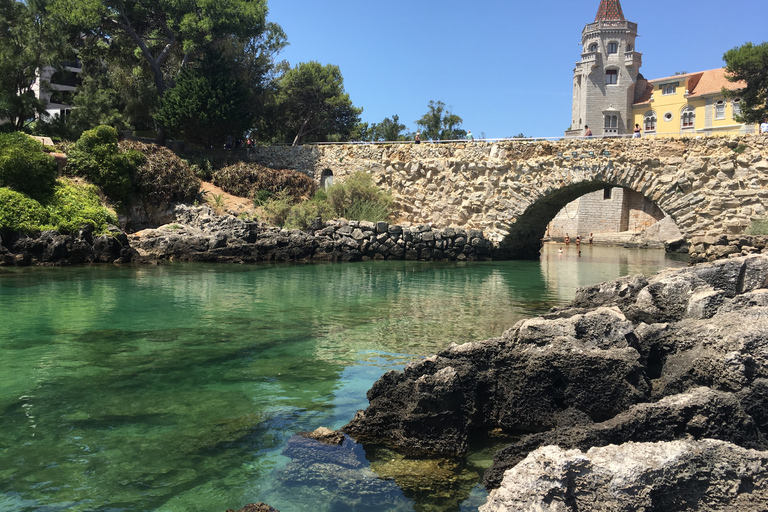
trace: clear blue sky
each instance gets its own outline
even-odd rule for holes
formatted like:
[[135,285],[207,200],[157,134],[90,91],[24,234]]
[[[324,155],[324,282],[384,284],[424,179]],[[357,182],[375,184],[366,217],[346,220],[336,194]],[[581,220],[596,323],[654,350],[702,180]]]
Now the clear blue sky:
[[[270,0],[268,19],[284,27],[290,45],[278,56],[292,65],[313,60],[339,66],[354,106],[363,108],[362,120],[373,124],[395,114],[410,132],[416,129],[415,121],[427,112],[429,100],[442,101],[465,122],[461,127],[493,139],[523,133],[527,136],[561,136],[570,123],[573,67],[580,58],[581,31],[587,23],[593,22],[600,0],[473,0],[422,0],[417,2],[356,0]],[[668,0],[660,1],[620,0],[626,19],[639,23],[636,50],[643,54],[642,74],[649,79],[665,77],[678,71],[695,72],[724,66],[723,52],[749,41],[758,44],[768,40],[768,0],[742,0],[734,3],[721,0]]]

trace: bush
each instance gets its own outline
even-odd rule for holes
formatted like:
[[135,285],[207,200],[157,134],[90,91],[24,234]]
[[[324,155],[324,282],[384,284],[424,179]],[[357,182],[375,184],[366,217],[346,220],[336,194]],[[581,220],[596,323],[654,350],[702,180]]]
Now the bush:
[[744,234],[751,235],[768,235],[768,218],[761,218],[759,219],[753,219]]
[[293,206],[293,202],[286,192],[279,192],[267,201],[262,207],[265,221],[274,226],[284,226],[287,219]]
[[146,200],[153,203],[172,202],[193,202],[200,189],[200,181],[188,164],[169,149],[155,144],[146,144],[136,141],[121,141],[118,146],[120,150],[126,154],[136,153],[143,155],[143,159],[136,169],[133,175],[133,190],[138,193]]
[[328,203],[322,200],[316,200],[317,197],[311,201],[307,201],[296,204],[291,208],[285,220],[284,227],[291,229],[300,229],[305,230],[309,228],[318,217],[323,221],[327,220],[332,217],[332,209]]
[[133,188],[133,176],[138,166],[144,162],[144,156],[137,151],[129,150],[124,153],[120,153],[117,141],[117,132],[115,128],[107,126],[100,126],[91,130],[86,131],[71,148],[68,157],[67,170],[72,174],[83,177],[100,187],[107,196],[116,201],[125,205],[130,202]]
[[43,146],[36,140],[20,132],[0,134],[0,187],[8,187],[36,199],[43,199],[52,192],[57,174],[57,168],[53,157],[43,152]]
[[96,233],[106,232],[108,224],[116,224],[117,220],[113,212],[102,206],[96,186],[84,183],[78,183],[69,179],[63,178],[57,181],[52,200],[46,205],[50,216],[50,222],[60,233],[71,233],[76,231],[86,224],[92,225]]
[[223,168],[212,174],[213,183],[221,188],[227,193],[241,197],[256,198],[259,191],[264,190],[274,193],[285,191],[295,201],[311,198],[317,188],[314,180],[305,174],[297,171],[272,169],[251,163],[240,162]]
[[6,232],[10,231],[17,232],[31,233],[53,228],[48,222],[49,216],[48,211],[37,201],[19,192],[6,188],[0,188],[0,232]]
[[365,220],[374,222],[386,219],[392,212],[393,202],[390,194],[380,189],[375,185],[371,176],[364,172],[354,172],[344,182],[332,185],[327,193],[328,201],[336,215],[351,220]]

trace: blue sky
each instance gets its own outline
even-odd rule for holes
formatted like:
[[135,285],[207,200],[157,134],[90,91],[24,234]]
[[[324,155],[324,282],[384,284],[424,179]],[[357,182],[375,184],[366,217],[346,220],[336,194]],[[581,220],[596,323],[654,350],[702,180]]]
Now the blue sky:
[[[561,136],[570,123],[573,68],[581,53],[580,38],[585,24],[593,22],[600,0],[551,0],[547,1],[489,0],[422,0],[417,2],[357,0],[270,0],[268,19],[284,27],[290,45],[278,56],[294,65],[312,60],[339,66],[354,106],[363,107],[362,121],[374,123],[396,114],[409,131],[416,130],[415,121],[427,112],[429,100],[441,101],[464,120],[463,128],[490,138],[510,137],[522,133],[533,137]],[[643,53],[642,74],[649,79],[666,77],[678,71],[691,72],[723,67],[722,53],[748,41],[758,44],[768,40],[768,0],[744,0],[732,3],[721,0],[667,0],[659,1],[621,0],[625,18],[638,23],[637,51]]]

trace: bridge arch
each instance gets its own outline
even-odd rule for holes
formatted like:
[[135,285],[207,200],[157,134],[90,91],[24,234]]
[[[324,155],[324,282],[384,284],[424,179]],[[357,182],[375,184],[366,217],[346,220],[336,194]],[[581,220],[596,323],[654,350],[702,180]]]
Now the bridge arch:
[[619,138],[457,143],[423,143],[353,144],[260,148],[254,151],[252,159],[269,167],[296,169],[315,176],[320,182],[322,170],[333,169],[334,181],[343,182],[346,176],[358,171],[369,172],[379,186],[391,191],[398,214],[394,222],[480,229],[516,257],[537,257],[547,222],[568,202],[590,192],[606,187],[622,187],[637,192],[653,202],[672,218],[685,239],[690,242],[700,237],[741,234],[754,218],[768,217],[768,135],[744,135],[740,136],[675,139],[659,138],[626,139]]

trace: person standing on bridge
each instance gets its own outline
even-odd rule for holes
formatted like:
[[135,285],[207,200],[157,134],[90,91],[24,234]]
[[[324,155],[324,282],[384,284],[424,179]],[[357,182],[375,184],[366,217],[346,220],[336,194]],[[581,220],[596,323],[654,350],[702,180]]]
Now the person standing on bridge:
[[634,133],[633,137],[636,138],[641,138],[641,130],[639,124],[635,124]]
[[415,134],[414,143],[416,144],[420,144],[420,134],[418,132]]
[[585,137],[592,137],[592,132],[588,125],[585,125]]
[[763,121],[760,126],[760,133],[764,134],[768,134],[768,118],[764,118]]
[[467,141],[472,142],[474,141],[474,137],[471,131],[472,130],[468,130],[466,138],[467,138]]

